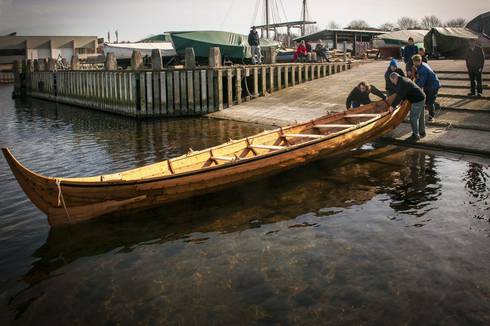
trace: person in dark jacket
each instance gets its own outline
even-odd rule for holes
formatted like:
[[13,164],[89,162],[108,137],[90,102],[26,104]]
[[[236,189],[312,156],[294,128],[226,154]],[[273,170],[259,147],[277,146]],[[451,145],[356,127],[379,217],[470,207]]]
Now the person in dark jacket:
[[354,108],[371,103],[371,100],[368,94],[372,93],[377,96],[384,100],[386,99],[386,96],[378,89],[373,85],[370,85],[363,81],[358,84],[350,93],[347,98],[346,103],[346,108],[349,109]]
[[392,112],[402,101],[407,100],[411,102],[410,116],[410,120],[412,131],[412,135],[406,140],[413,141],[417,141],[422,137],[426,137],[425,124],[425,115],[424,106],[426,97],[422,89],[409,78],[400,76],[398,73],[394,72],[390,75],[390,80],[396,87],[396,96],[389,109]]
[[308,53],[311,53],[312,51],[312,47],[311,43],[308,42],[310,41],[306,41],[305,44],[306,49]]
[[408,37],[408,45],[406,45],[403,51],[403,59],[406,66],[406,71],[407,77],[412,77],[412,71],[413,63],[412,59],[413,55],[418,54],[418,47],[414,44],[414,40],[411,36],[409,39]]
[[427,63],[428,63],[428,57],[426,52],[424,48],[419,48],[418,53],[421,57],[422,58],[422,62]]
[[433,121],[435,114],[435,103],[438,93],[440,86],[440,81],[435,73],[427,63],[422,62],[422,57],[418,54],[413,56],[412,60],[414,64],[416,79],[415,81],[418,86],[424,90],[426,97],[426,105],[429,112],[429,116],[428,121]]
[[395,85],[391,82],[390,77],[390,73],[395,72],[404,77],[405,75],[402,69],[398,67],[398,63],[396,59],[392,59],[386,72],[385,73],[385,79],[387,95],[389,96],[395,93]]
[[315,52],[317,53],[318,60],[321,62],[326,61],[324,62],[329,62],[327,51],[326,47],[324,46],[320,43],[318,43],[315,48]]
[[253,64],[262,63],[262,59],[259,36],[255,26],[253,26],[248,36],[248,42],[251,47],[252,56],[252,60]]
[[471,86],[471,93],[467,94],[470,96],[475,96],[473,95],[481,96],[483,90],[482,87],[482,73],[484,65],[485,60],[484,55],[482,48],[477,45],[476,41],[472,40],[470,43],[470,46],[466,54],[466,63],[469,75]]

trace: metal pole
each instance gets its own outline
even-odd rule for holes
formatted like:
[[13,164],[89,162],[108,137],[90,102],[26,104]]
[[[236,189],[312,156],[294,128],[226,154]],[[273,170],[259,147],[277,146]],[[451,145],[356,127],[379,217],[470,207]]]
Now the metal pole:
[[303,12],[302,16],[303,20],[303,24],[301,32],[302,35],[300,36],[304,36],[305,34],[305,30],[306,26],[305,21],[306,23],[306,0],[303,0]]
[[265,3],[266,9],[265,7],[266,17],[266,37],[268,40],[269,36],[269,0],[266,0]]

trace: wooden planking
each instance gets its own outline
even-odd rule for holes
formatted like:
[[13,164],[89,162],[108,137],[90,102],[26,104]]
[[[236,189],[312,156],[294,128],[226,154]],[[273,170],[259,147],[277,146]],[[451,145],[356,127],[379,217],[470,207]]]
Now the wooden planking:
[[175,114],[175,110],[174,105],[175,104],[174,97],[174,90],[173,73],[172,71],[168,71],[166,76],[167,82],[167,111],[169,115],[173,115]]
[[282,68],[281,66],[277,66],[277,90],[283,89],[282,88]]
[[188,108],[189,114],[194,114],[195,112],[194,93],[193,73],[193,72],[194,71],[188,71],[186,72],[187,76],[187,94]]
[[293,65],[291,68],[291,86],[295,86],[296,82],[296,75],[297,65]]
[[259,68],[255,67],[253,69],[253,97],[255,98],[259,96],[259,88],[258,90],[259,80],[258,82],[259,78],[258,69]]
[[186,115],[190,112],[188,112],[187,94],[187,90],[186,75],[185,71],[181,71],[179,72],[180,78],[180,85],[181,105],[181,114]]
[[176,115],[180,115],[181,113],[181,107],[180,86],[180,75],[178,70],[174,70],[172,73],[173,77],[173,90],[174,110],[174,114]]
[[313,126],[316,128],[349,128],[357,125],[353,124],[317,124]]
[[237,68],[235,72],[236,76],[235,87],[236,95],[236,99],[237,105],[241,104],[242,102],[242,89],[241,82],[242,84],[241,69],[239,68]]
[[317,139],[326,137],[324,135],[310,134],[284,134],[281,136],[285,137],[296,138],[308,138]]
[[271,95],[274,91],[274,66],[270,66],[269,69],[269,93],[271,93]]
[[266,68],[267,67],[263,66],[261,68],[261,80],[262,90],[261,95],[264,96],[267,94],[267,83],[266,81],[267,77]]
[[252,149],[261,149],[276,150],[280,150],[286,148],[286,146],[280,146],[268,145],[250,144],[248,147]]
[[208,109],[207,90],[207,77],[206,70],[202,70],[200,71],[201,77],[201,100],[202,112],[205,113],[210,112]]
[[160,75],[157,71],[153,71],[152,74],[152,84],[153,110],[153,114],[156,115],[160,115],[161,111],[160,109],[161,105],[160,100]]
[[232,71],[231,69],[227,69],[226,73],[227,77],[227,107],[229,108],[234,105],[233,98],[233,91],[232,80],[233,78]]
[[193,73],[194,93],[194,97],[195,113],[200,114],[202,113],[201,98],[200,93],[201,95],[200,84],[200,73],[197,69]]
[[214,82],[214,71],[212,70],[208,70],[207,73],[208,77],[207,80],[208,100],[208,112],[214,112],[215,110],[215,101]]
[[284,66],[284,88],[288,88],[289,86],[289,66]]
[[214,84],[215,84],[217,95],[217,101],[218,101],[217,105],[217,109],[219,110],[223,110],[224,106],[223,105],[223,71],[221,70],[219,70],[215,73],[217,74],[216,79]]
[[166,83],[167,79],[166,74],[168,74],[164,71],[159,72],[160,89],[159,93],[160,97],[159,104],[160,102],[160,113],[164,115],[168,114],[167,107],[167,85]]

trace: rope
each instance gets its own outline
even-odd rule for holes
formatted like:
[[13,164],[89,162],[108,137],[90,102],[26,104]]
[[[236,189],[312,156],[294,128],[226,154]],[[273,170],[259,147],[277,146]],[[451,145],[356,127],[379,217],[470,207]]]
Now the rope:
[[58,188],[58,207],[62,206],[60,205],[62,204],[66,214],[68,220],[70,224],[72,223],[71,218],[67,209],[65,201],[62,193],[61,186],[61,181],[60,179],[56,179],[56,184]]

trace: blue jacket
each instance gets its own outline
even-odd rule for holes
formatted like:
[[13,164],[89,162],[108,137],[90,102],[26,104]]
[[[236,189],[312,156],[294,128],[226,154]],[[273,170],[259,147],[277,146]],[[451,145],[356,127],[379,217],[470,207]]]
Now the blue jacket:
[[435,90],[440,88],[440,82],[437,76],[428,64],[423,62],[417,69],[417,76],[416,83],[420,88],[425,89]]
[[413,55],[418,54],[418,47],[415,45],[406,45],[403,51],[403,58],[406,65],[408,63],[413,64],[411,59]]

